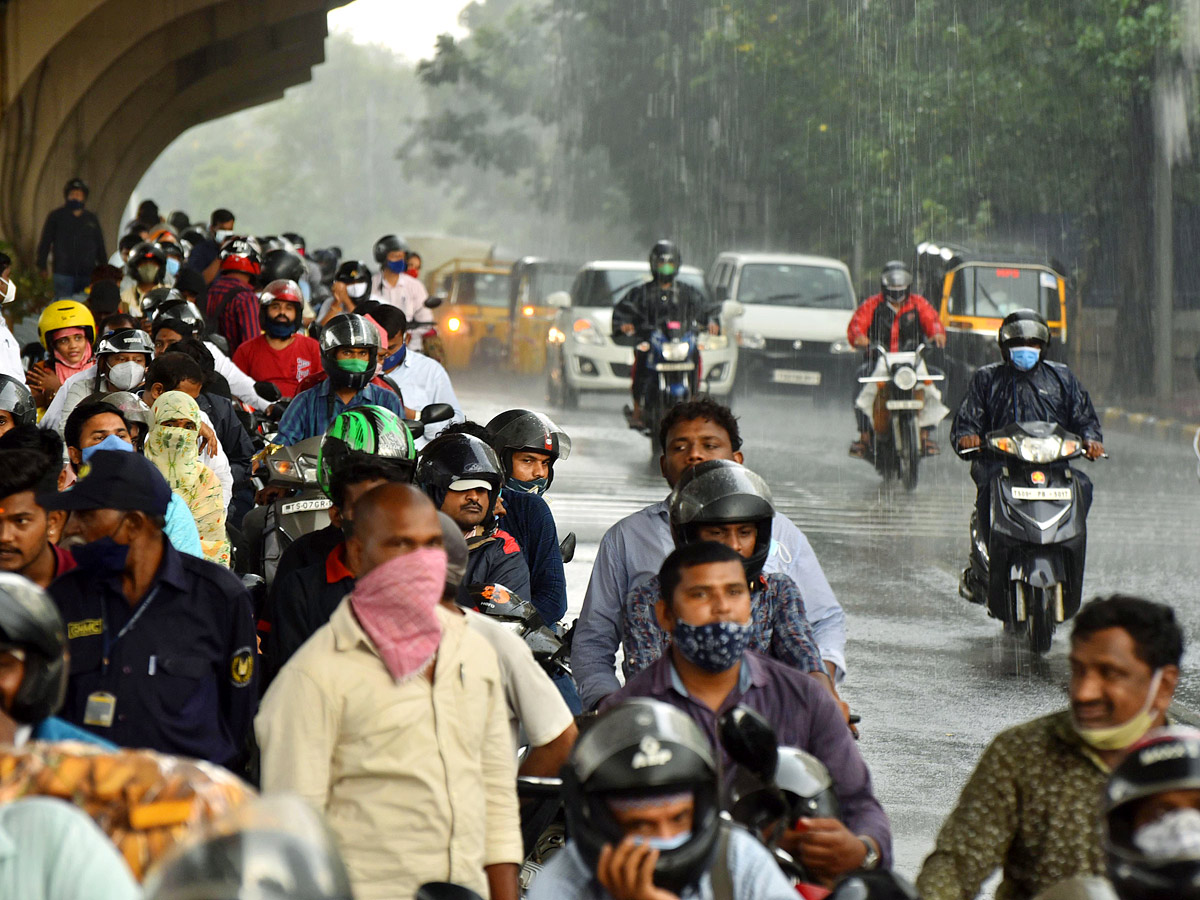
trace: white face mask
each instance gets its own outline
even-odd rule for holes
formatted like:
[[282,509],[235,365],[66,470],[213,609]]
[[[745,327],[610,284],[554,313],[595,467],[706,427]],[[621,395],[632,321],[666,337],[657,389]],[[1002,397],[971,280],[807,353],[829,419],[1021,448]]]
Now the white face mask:
[[144,378],[145,366],[141,363],[130,361],[125,361],[112,366],[107,375],[108,384],[117,390],[124,391],[131,390],[140,384]]
[[364,283],[353,283],[345,285],[348,296],[354,299],[359,299],[366,295],[368,285]]
[[11,280],[6,280],[0,279],[0,283],[4,283],[4,288],[2,293],[0,293],[0,303],[5,304],[13,302],[16,297],[16,284]]
[[231,236],[233,232],[230,230],[224,229],[215,230],[213,237],[214,241],[219,245],[227,238]]
[[1133,836],[1133,842],[1151,861],[1161,861],[1200,858],[1200,811],[1189,808],[1172,810],[1138,829]]

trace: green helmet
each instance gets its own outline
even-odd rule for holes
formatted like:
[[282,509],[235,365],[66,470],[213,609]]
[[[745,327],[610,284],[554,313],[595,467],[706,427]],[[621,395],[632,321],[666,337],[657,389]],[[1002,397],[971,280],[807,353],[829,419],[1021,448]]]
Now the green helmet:
[[335,471],[352,460],[370,458],[393,463],[406,481],[411,481],[416,463],[416,450],[412,434],[399,417],[388,409],[375,405],[361,405],[345,410],[334,418],[322,439],[318,460],[318,481],[324,493],[332,499],[331,482]]

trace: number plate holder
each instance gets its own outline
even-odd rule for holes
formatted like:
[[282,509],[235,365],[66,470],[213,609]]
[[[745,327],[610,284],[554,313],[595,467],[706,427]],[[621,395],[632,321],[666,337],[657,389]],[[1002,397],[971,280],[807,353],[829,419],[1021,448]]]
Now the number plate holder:
[[303,500],[294,501],[282,504],[280,508],[280,514],[285,515],[300,512],[327,510],[332,507],[332,501],[328,498],[312,498]]
[[680,362],[676,363],[664,362],[655,364],[655,370],[660,372],[683,371],[690,371],[695,368],[695,364],[691,362]]
[[1072,499],[1072,491],[1070,487],[1044,488],[1012,487],[1012,495],[1014,499],[1028,501],[1059,501]]
[[919,410],[924,408],[924,400],[909,399],[907,400],[886,400],[886,408],[889,410]]
[[821,372],[816,371],[785,369],[773,369],[772,381],[776,383],[810,386],[819,386],[821,382]]

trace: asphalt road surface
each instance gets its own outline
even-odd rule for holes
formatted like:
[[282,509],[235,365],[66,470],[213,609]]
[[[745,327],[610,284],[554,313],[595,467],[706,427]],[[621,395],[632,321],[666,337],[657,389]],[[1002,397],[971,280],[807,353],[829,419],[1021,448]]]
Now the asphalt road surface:
[[[860,747],[872,771],[878,795],[893,821],[898,869],[913,877],[984,746],[998,730],[1065,705],[1067,633],[1060,629],[1050,653],[1039,659],[1002,634],[1000,624],[958,597],[957,584],[967,549],[966,527],[974,492],[967,465],[948,452],[947,422],[938,433],[947,455],[923,461],[916,491],[884,486],[869,464],[846,456],[854,425],[849,409],[818,406],[800,389],[791,393],[764,393],[733,403],[742,427],[746,463],[770,483],[777,505],[806,533],[848,617],[848,675],[841,693],[862,716]],[[1127,591],[1175,605],[1192,640],[1200,640],[1200,606],[1195,603],[1200,527],[1200,488],[1191,449],[1118,433],[1105,436],[1111,460],[1078,463],[1095,481],[1084,597]],[[649,440],[625,428],[620,412],[624,397],[585,395],[578,410],[546,410],[541,381],[517,379],[500,381],[454,376],[467,414],[483,423],[502,409],[520,406],[544,409],[573,437],[571,459],[559,465],[549,497],[561,535],[575,530],[580,545],[567,570],[571,621],[579,612],[598,541],[612,522],[666,495],[667,486],[650,460]],[[1188,654],[1178,699],[1186,707],[1200,710],[1200,654]]]

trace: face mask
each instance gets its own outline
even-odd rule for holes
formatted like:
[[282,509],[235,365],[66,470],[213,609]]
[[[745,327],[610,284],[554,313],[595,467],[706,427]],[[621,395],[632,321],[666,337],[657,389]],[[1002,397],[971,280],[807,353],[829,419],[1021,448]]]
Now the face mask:
[[1200,856],[1200,810],[1187,808],[1171,810],[1155,821],[1143,826],[1134,833],[1133,842],[1145,855],[1148,860],[1159,861],[1194,859]]
[[664,852],[678,849],[688,842],[693,836],[690,830],[670,837],[652,836],[638,836],[634,838],[634,844],[647,845],[654,849]]
[[214,232],[213,239],[217,244],[221,244],[226,239],[232,235],[232,230],[221,229]]
[[0,303],[7,304],[13,302],[16,297],[16,286],[14,282],[8,279],[3,293],[0,297]]
[[90,447],[81,450],[82,463],[88,464],[95,453],[101,451],[110,451],[133,452],[133,445],[114,434],[107,436],[100,442]]
[[528,481],[519,480],[511,476],[506,479],[505,486],[517,492],[521,492],[535,494],[542,494],[548,489],[549,478],[540,478]]
[[1037,348],[1031,347],[1015,347],[1010,349],[1009,353],[1014,367],[1021,371],[1029,371],[1036,365],[1040,357],[1040,352]]
[[166,261],[166,273],[172,278],[178,274],[181,266],[180,260],[173,257],[169,257]]
[[154,283],[158,281],[160,267],[155,263],[146,263],[138,266],[136,270],[138,274],[139,283],[146,284]]
[[1139,712],[1126,722],[1120,725],[1101,728],[1087,729],[1074,725],[1075,730],[1082,740],[1092,748],[1099,751],[1111,751],[1123,749],[1131,745],[1152,729],[1155,718],[1149,713],[1161,683],[1162,669],[1155,671],[1148,692],[1146,700]]
[[656,270],[656,274],[662,279],[670,279],[676,274],[677,268],[673,263],[666,262],[660,264]]
[[368,366],[368,361],[361,359],[343,359],[337,361],[337,367],[343,371],[358,374],[367,372]]
[[696,626],[677,620],[671,640],[687,660],[705,671],[714,673],[728,670],[740,661],[750,640],[752,627],[750,623],[716,622]]
[[405,358],[408,345],[404,344],[397,351],[384,359],[382,366],[384,371],[389,371],[402,364]]
[[[113,575],[124,571],[130,549],[130,545],[117,543],[111,534],[96,540],[69,548],[78,565],[81,569],[93,571],[101,575]],[[121,521],[113,533],[120,529]]]
[[388,670],[398,682],[418,674],[436,654],[441,635],[441,626],[436,611],[444,589],[447,560],[446,552],[441,547],[426,547],[390,559],[358,578],[349,600],[357,619],[373,642]]
[[66,206],[68,209],[73,211],[82,209],[85,205],[85,201],[74,199],[70,199],[66,201]]
[[296,330],[295,323],[290,321],[282,322],[272,320],[267,323],[265,330],[268,336],[273,338],[280,339],[291,336]]
[[362,299],[366,294],[369,285],[361,283],[355,283],[347,284],[346,289],[348,296],[353,299]]
[[111,367],[106,377],[108,384],[119,391],[129,391],[141,384],[144,377],[145,367],[142,363],[126,361]]
[[388,270],[396,274],[403,274],[407,269],[407,264],[405,260],[393,261],[388,260],[386,263]]

